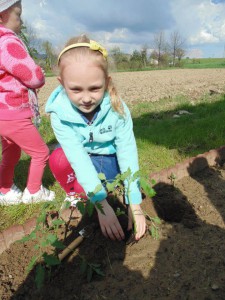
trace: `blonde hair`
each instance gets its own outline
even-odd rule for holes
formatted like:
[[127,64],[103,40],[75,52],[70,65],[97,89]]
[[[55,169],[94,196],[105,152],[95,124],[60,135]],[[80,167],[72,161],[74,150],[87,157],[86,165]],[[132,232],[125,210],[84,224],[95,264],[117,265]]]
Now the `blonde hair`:
[[[79,46],[79,44],[76,48],[76,44],[83,43],[90,44],[90,40],[85,34],[80,36],[71,38],[66,44],[65,47],[60,54],[58,60],[58,65],[60,70],[60,74],[63,72],[64,65],[67,61],[71,62],[71,59],[78,61],[83,61],[84,57],[87,57],[93,61],[104,73],[106,79],[109,78],[108,84],[107,86],[107,90],[110,96],[110,99],[113,110],[123,116],[125,115],[124,108],[122,102],[114,84],[111,78],[108,74],[108,63],[105,55],[103,55],[102,51],[97,49],[93,51],[90,47],[86,46],[87,47]],[[74,48],[69,46],[74,45]],[[106,51],[103,47],[102,49]]]

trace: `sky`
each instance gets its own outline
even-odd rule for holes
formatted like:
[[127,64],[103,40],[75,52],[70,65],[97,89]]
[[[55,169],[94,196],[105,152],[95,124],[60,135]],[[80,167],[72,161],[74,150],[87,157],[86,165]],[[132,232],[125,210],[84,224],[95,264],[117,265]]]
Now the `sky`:
[[22,17],[26,24],[30,25],[34,30],[38,38],[51,42],[57,54],[69,38],[82,34],[86,34],[91,38],[103,44],[108,50],[119,47],[122,52],[131,53],[135,50],[141,50],[145,44],[152,50],[154,42],[154,37],[161,32],[164,32],[165,39],[169,41],[172,33],[177,32],[185,42],[184,49],[186,50],[185,57],[196,58],[220,58],[225,57],[225,0],[84,0],[80,1],[76,0],[22,0],[23,9],[23,13]]

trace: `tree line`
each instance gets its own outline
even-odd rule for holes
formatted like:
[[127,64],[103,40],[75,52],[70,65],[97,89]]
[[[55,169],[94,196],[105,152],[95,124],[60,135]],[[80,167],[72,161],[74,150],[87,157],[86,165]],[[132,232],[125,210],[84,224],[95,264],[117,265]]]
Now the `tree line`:
[[[119,47],[112,48],[109,52],[109,61],[111,70],[141,70],[151,68],[178,67],[182,67],[182,59],[185,55],[185,41],[178,31],[172,32],[168,40],[165,37],[165,33],[162,31],[155,33],[151,46],[147,44],[143,45],[140,50],[134,50],[131,54],[123,53]],[[48,41],[40,41],[37,37],[32,27],[24,23],[21,34],[21,37],[26,45],[29,52],[32,57],[44,68],[46,72],[52,72],[56,68],[57,62],[57,55],[52,44]]]

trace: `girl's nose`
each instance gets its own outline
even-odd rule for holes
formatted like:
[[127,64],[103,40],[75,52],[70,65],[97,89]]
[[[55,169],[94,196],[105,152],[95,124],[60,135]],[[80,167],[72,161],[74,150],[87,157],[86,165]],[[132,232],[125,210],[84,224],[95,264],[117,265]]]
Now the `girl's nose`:
[[90,96],[88,95],[86,95],[82,98],[82,102],[86,104],[86,103],[90,103],[92,101]]

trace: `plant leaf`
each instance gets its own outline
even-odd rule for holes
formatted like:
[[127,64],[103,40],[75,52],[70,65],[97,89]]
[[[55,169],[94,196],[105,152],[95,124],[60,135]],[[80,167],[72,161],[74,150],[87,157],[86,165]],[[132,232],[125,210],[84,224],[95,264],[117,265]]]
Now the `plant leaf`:
[[100,184],[98,185],[97,185],[94,191],[93,190],[94,195],[98,193],[98,192],[102,190],[102,185]]
[[51,254],[49,256],[47,253],[43,253],[44,262],[49,266],[53,266],[58,265],[61,263],[59,259],[55,256]]
[[39,257],[37,256],[33,256],[30,261],[26,269],[26,272],[29,273],[33,268],[37,261]]
[[159,217],[154,217],[153,219],[153,223],[154,222],[157,224],[161,224],[161,221]]
[[86,206],[86,207],[89,217],[91,217],[93,213],[94,209],[94,205],[95,204],[91,203],[91,201],[89,201]]
[[51,245],[53,243],[58,239],[56,234],[49,233],[46,238],[50,243]]
[[36,239],[36,234],[33,230],[29,235],[25,236],[20,240],[18,241],[20,242],[24,242],[34,239]]
[[129,167],[128,170],[120,175],[120,178],[123,182],[126,178],[128,180],[131,175],[131,170]]
[[39,224],[40,223],[45,223],[46,219],[46,213],[44,210],[39,216],[37,219],[37,223]]
[[83,216],[85,213],[85,207],[84,203],[79,201],[77,204],[76,203],[78,209]]
[[80,266],[81,273],[84,274],[86,273],[87,267],[88,265],[85,259],[82,259]]
[[105,276],[104,272],[99,268],[95,268],[94,270],[97,274],[101,276]]
[[108,192],[112,192],[114,189],[116,185],[116,182],[112,182],[112,183],[107,182],[106,187]]
[[64,249],[66,246],[62,243],[63,242],[57,239],[56,241],[52,243],[52,246],[58,249]]
[[106,177],[104,173],[100,173],[99,172],[98,177],[101,181],[106,181]]
[[90,282],[92,278],[93,272],[93,268],[92,270],[91,266],[88,266],[87,273],[87,281]]
[[40,264],[39,264],[36,269],[35,279],[35,283],[38,289],[40,290],[43,285],[45,277],[45,271],[44,267]]
[[56,219],[52,221],[52,225],[57,226],[64,225],[65,223],[66,222],[60,219]]
[[100,203],[102,202],[96,202],[95,205],[98,210],[100,210],[101,213],[105,215],[102,204]]

